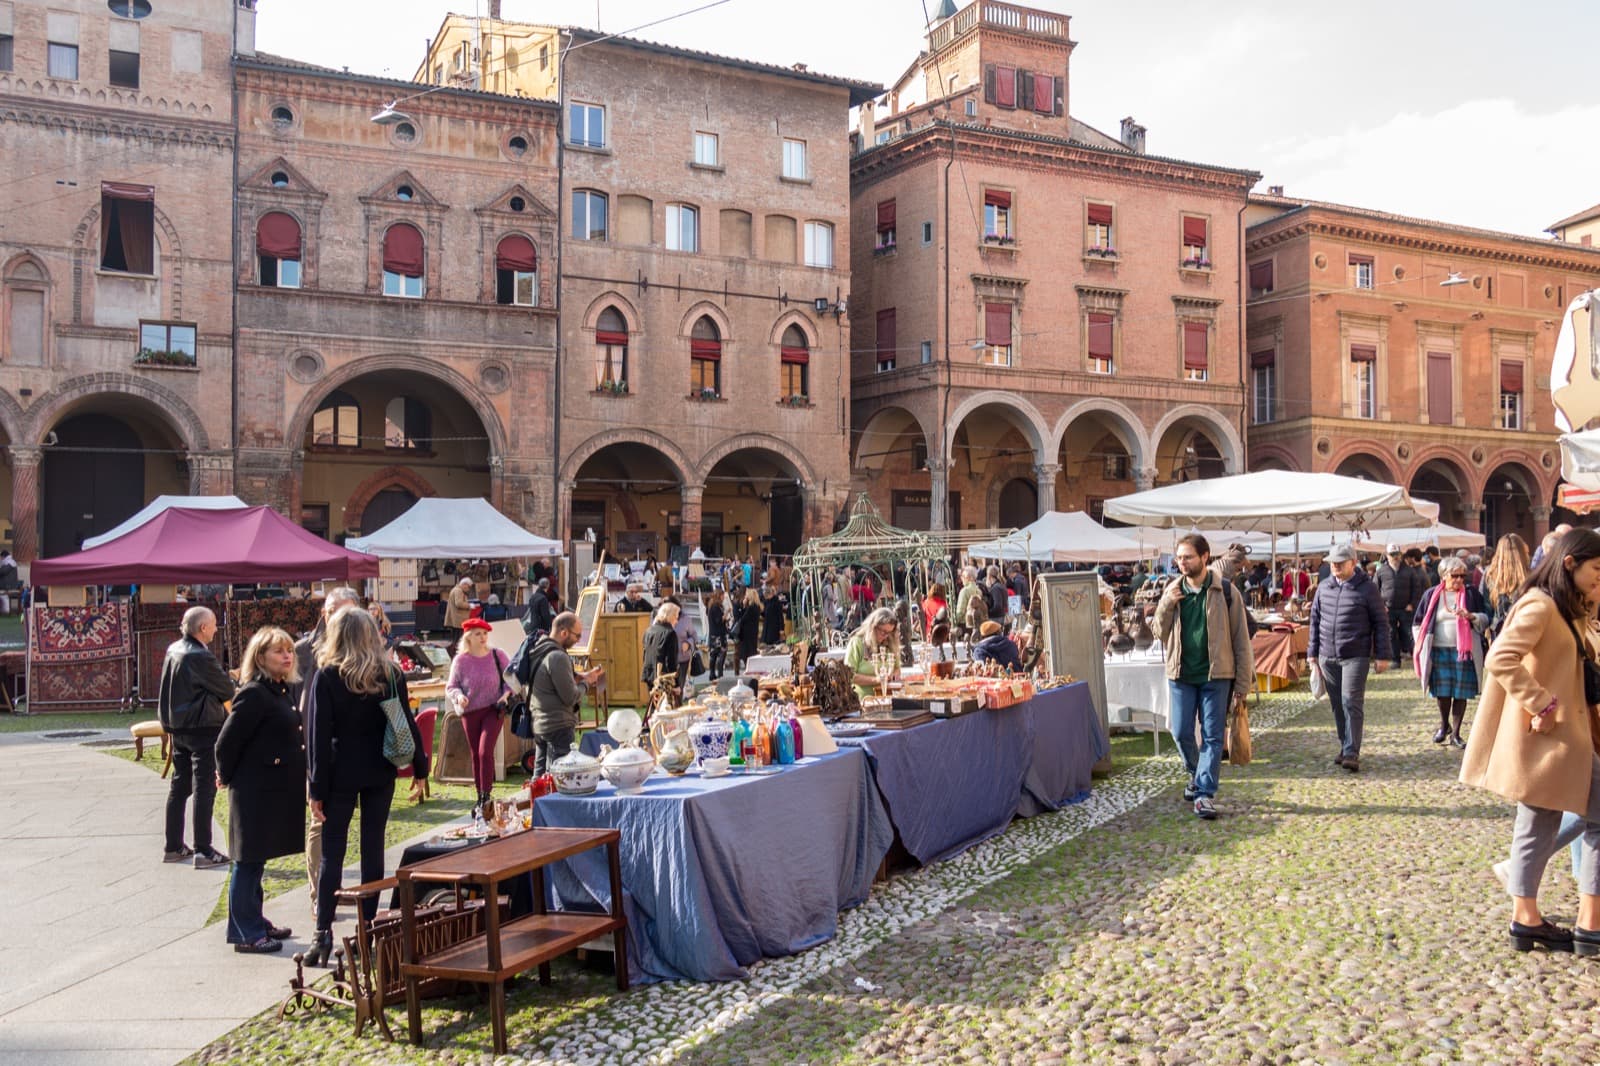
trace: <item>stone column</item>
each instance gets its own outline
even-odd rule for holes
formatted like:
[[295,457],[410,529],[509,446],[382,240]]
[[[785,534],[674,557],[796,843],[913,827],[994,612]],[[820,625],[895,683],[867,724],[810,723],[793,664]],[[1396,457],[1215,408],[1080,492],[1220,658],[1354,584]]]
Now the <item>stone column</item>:
[[689,548],[691,553],[700,543],[702,532],[702,505],[705,488],[704,484],[684,484],[681,488],[680,533],[680,542]]
[[1531,516],[1534,522],[1534,544],[1530,547],[1536,547],[1550,531],[1551,527],[1550,521],[1552,514],[1552,508],[1543,506],[1536,506],[1531,509]]
[[1041,463],[1035,465],[1033,470],[1036,481],[1038,517],[1043,517],[1049,512],[1056,509],[1056,493],[1057,479],[1061,466],[1057,463]]
[[490,480],[490,503],[504,514],[506,505],[506,497],[505,490],[506,486],[505,467],[502,457],[495,455],[491,455],[488,460]]
[[1154,487],[1158,471],[1155,467],[1142,467],[1134,470],[1135,491],[1146,491]]
[[582,538],[584,531],[576,531],[571,528],[572,499],[576,486],[575,480],[561,479],[558,484],[554,529],[556,538],[565,544],[575,538]]
[[949,505],[948,491],[948,476],[950,465],[948,460],[931,457],[926,461],[930,477],[930,529],[936,531],[945,530],[947,526]]
[[11,446],[9,450],[12,486],[11,520],[14,557],[19,564],[32,563],[38,556],[39,512],[39,470],[43,451],[38,447]]
[[1481,501],[1465,500],[1461,504],[1463,511],[1463,528],[1472,532],[1482,532],[1483,505]]
[[190,493],[196,495],[224,495],[233,492],[232,457],[225,453],[190,452],[186,457],[190,478]]

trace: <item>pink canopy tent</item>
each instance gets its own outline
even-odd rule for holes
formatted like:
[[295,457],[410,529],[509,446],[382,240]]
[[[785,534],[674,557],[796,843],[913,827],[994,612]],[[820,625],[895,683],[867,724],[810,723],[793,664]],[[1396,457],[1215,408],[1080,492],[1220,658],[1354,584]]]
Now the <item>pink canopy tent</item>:
[[139,583],[227,583],[325,579],[349,580],[378,577],[378,558],[341,548],[299,527],[267,506],[219,510],[173,507],[121,537],[88,550],[32,563],[29,580],[35,585],[85,585]]

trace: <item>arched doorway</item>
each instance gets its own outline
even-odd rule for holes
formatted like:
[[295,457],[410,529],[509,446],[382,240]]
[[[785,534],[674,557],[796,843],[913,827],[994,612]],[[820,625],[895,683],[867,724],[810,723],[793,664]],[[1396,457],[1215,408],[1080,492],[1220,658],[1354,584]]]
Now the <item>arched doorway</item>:
[[931,479],[928,468],[929,444],[921,423],[911,411],[901,407],[885,407],[873,413],[859,432],[852,458],[854,472],[864,478],[870,496],[891,524],[901,528],[923,530],[931,529]]
[[1381,460],[1364,453],[1353,453],[1340,462],[1334,472],[1343,476],[1392,485],[1392,474]]
[[672,460],[659,450],[645,443],[625,441],[601,447],[579,466],[574,479],[569,526],[573,539],[583,539],[589,530],[594,531],[597,549],[604,548],[615,558],[626,560],[654,555],[658,559],[665,558],[681,521],[682,477]]
[[1013,478],[1004,484],[1000,492],[998,507],[998,527],[1007,529],[1027,526],[1038,518],[1038,490],[1034,482],[1021,478]]
[[1469,483],[1465,474],[1449,460],[1436,458],[1423,463],[1412,476],[1407,491],[1414,497],[1438,503],[1440,507],[1439,521],[1462,528],[1468,528],[1469,517],[1475,521],[1478,515],[1468,513]]
[[1155,461],[1157,486],[1223,476],[1227,470],[1222,444],[1216,437],[1212,428],[1199,419],[1183,418],[1171,423],[1157,443]]
[[188,494],[190,480],[185,447],[170,427],[120,401],[114,404],[118,414],[106,413],[114,405],[109,398],[96,398],[57,422],[45,437],[40,473],[41,556],[50,557],[78,551],[84,539],[108,531],[128,518],[159,494]]
[[410,509],[417,502],[418,497],[406,488],[395,486],[379,491],[367,505],[362,514],[361,527],[364,532],[380,530]]
[[802,473],[788,459],[770,449],[751,447],[733,451],[716,462],[707,473],[702,509],[700,546],[709,554],[724,557],[752,555],[759,560],[763,554],[792,555],[805,538],[805,499]]
[[[1026,470],[1041,462],[1046,434],[1036,418],[1019,406],[1001,401],[989,401],[972,406],[960,418],[953,433],[949,460],[948,489],[955,518],[950,529],[999,526],[999,493],[995,486],[1009,480],[1017,467]],[[958,492],[964,505],[958,508],[955,504]],[[1031,522],[1037,515],[1037,509],[1026,521]]]
[[1136,475],[1140,465],[1138,438],[1134,429],[1119,415],[1101,412],[1087,412],[1073,419],[1063,432],[1057,458],[1065,491],[1059,502],[1060,510],[1084,510],[1097,520],[1103,520],[1103,503],[1107,499],[1136,491]]
[[1486,480],[1483,492],[1483,510],[1482,531],[1488,544],[1492,547],[1503,535],[1516,532],[1527,543],[1534,545],[1535,522],[1532,512],[1535,503],[1541,496],[1538,480],[1533,474],[1519,463],[1506,463],[1494,469]]

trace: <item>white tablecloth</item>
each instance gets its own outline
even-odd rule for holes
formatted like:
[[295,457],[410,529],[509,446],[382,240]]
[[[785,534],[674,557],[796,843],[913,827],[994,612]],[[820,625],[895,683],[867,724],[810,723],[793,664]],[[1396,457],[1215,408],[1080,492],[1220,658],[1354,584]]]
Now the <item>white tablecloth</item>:
[[775,673],[788,674],[793,666],[789,655],[755,655],[745,661],[743,672],[747,674],[760,675]]
[[1168,685],[1163,658],[1159,655],[1111,656],[1105,662],[1106,699],[1108,711],[1124,707],[1153,714],[1158,721],[1165,722],[1169,733],[1173,726]]

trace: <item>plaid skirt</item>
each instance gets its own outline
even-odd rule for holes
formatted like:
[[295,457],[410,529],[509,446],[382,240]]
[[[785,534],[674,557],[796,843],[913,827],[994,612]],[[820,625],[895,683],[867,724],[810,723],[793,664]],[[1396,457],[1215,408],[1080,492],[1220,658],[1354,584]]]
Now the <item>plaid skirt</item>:
[[1479,694],[1479,685],[1472,659],[1460,660],[1456,648],[1434,648],[1430,651],[1428,683],[1428,693],[1435,698],[1462,699],[1475,699]]

